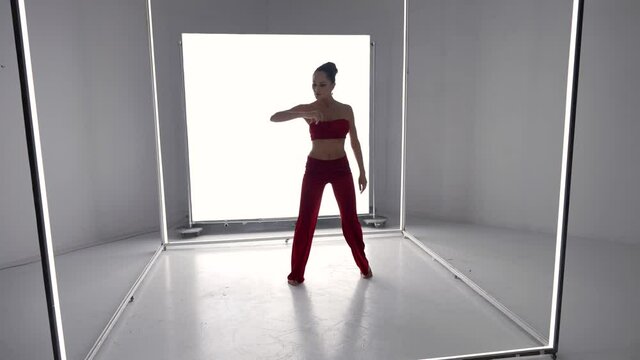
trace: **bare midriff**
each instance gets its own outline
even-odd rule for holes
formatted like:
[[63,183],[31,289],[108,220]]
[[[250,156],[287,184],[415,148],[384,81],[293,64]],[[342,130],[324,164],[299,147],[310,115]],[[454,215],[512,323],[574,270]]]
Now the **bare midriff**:
[[333,160],[341,158],[347,155],[344,148],[345,139],[340,138],[338,139],[322,139],[312,140],[312,149],[309,156],[316,159],[325,160]]

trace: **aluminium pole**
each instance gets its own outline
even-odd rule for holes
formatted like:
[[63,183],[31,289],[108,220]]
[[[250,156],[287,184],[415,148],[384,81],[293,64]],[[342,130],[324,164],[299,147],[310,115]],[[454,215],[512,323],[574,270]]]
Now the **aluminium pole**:
[[558,350],[558,335],[560,328],[561,307],[563,294],[564,275],[566,252],[567,233],[569,214],[572,167],[578,87],[581,44],[583,18],[584,0],[573,0],[572,19],[566,102],[565,115],[565,127],[563,145],[562,172],[561,179],[557,237],[556,246],[556,255],[552,304],[552,316],[550,328],[550,342],[556,354]]
[[62,324],[54,256],[43,163],[34,86],[30,48],[24,0],[11,0],[12,18],[18,65],[26,138],[34,203],[36,222],[48,315],[53,354],[55,360],[66,360],[66,352]]

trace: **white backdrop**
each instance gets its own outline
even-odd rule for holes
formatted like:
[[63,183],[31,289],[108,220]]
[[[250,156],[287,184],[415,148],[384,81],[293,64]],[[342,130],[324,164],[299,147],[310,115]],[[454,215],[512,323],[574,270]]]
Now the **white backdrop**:
[[[311,89],[312,75],[316,68],[327,61],[334,62],[338,68],[334,98],[353,107],[366,172],[369,177],[369,127],[370,39],[369,35],[261,35],[217,34],[182,34],[185,96],[189,157],[192,217],[194,222],[225,220],[297,217],[300,198],[300,190],[305,162],[311,146],[307,123],[302,118],[280,123],[270,122],[270,116],[275,112],[315,100]],[[363,214],[369,213],[369,196],[368,189],[361,195],[357,189],[358,166],[347,139],[345,146],[354,178],[358,213]],[[339,212],[330,183],[325,188],[320,215],[337,215]]]

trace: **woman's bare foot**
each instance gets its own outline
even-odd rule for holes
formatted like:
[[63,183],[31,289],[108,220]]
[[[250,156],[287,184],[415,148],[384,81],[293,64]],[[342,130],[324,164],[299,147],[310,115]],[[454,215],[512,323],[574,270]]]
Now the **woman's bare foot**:
[[295,280],[289,279],[288,280],[288,284],[293,286],[297,286],[301,284],[301,283]]
[[361,273],[362,277],[362,278],[367,279],[371,278],[373,276],[371,268],[369,266],[368,273],[366,274]]

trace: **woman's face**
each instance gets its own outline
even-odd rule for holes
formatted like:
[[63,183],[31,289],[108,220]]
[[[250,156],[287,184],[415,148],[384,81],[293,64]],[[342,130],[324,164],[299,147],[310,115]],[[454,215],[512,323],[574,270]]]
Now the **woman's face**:
[[323,71],[316,71],[313,75],[312,89],[317,100],[331,96],[331,93],[335,85],[335,84],[331,82]]

